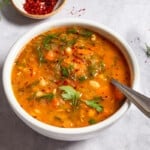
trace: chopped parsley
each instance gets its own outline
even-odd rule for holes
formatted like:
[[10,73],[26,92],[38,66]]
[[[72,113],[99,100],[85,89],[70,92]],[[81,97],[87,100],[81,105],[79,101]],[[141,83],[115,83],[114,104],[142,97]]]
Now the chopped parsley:
[[37,52],[39,63],[41,64],[45,62],[44,56],[42,50],[40,46],[37,46],[36,50]]
[[58,88],[64,92],[61,94],[61,95],[64,100],[68,100],[71,101],[73,107],[76,107],[78,105],[80,101],[83,102],[88,106],[94,109],[98,112],[102,112],[103,110],[103,106],[100,105],[100,101],[103,99],[100,97],[95,97],[91,100],[81,101],[80,98],[81,93],[77,91],[72,87],[68,85],[66,86],[61,86]]
[[67,31],[68,34],[76,34],[77,32],[78,31],[74,28],[69,28]]
[[43,40],[43,44],[42,42],[44,48],[47,50],[49,50],[51,47],[51,45],[50,45],[53,39],[57,39],[58,37],[58,35],[56,34],[50,34],[46,36],[45,36]]
[[38,100],[45,99],[49,101],[50,101],[54,98],[54,94],[52,93],[47,93],[49,94],[45,94],[41,96],[35,98]]
[[70,75],[72,71],[73,67],[73,65],[69,65],[68,67],[61,66],[61,72],[62,76],[68,78]]
[[68,100],[71,101],[71,102],[73,106],[77,106],[80,98],[80,94],[81,96],[80,92],[76,91],[73,87],[69,86],[61,86],[58,88],[64,92],[61,94],[61,95],[64,100]]
[[82,82],[86,80],[88,78],[85,76],[80,76],[79,78],[78,76],[78,81]]
[[96,97],[91,100],[86,100],[85,103],[90,107],[95,109],[96,111],[101,112],[103,111],[103,106],[100,105],[100,101],[103,99],[100,97]]
[[93,32],[90,31],[86,29],[84,30],[81,32],[80,31],[80,35],[82,35],[82,36],[87,38],[92,36]]
[[96,123],[96,120],[94,119],[91,119],[87,122],[91,125]]

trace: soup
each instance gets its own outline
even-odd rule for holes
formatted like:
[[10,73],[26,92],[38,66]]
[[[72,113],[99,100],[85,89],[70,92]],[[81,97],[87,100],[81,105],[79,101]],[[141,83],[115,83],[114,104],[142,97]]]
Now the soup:
[[21,107],[33,117],[45,123],[58,127],[69,128],[82,127],[94,124],[104,120],[116,112],[124,102],[125,97],[110,83],[110,78],[115,78],[126,85],[130,86],[130,73],[128,65],[124,57],[118,48],[108,40],[96,33],[83,27],[77,26],[70,26],[66,27],[62,27],[50,29],[50,30],[37,36],[25,45],[14,64],[12,72],[12,85],[14,93]]

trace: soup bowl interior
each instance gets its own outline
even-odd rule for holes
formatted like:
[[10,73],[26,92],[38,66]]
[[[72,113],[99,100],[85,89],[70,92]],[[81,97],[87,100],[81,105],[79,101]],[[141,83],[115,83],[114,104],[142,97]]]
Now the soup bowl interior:
[[11,83],[11,79],[12,69],[15,61],[18,56],[21,52],[22,48],[33,38],[38,35],[52,28],[54,28],[64,26],[78,25],[79,26],[84,27],[93,31],[101,35],[116,45],[124,56],[128,63],[131,75],[132,88],[135,89],[138,87],[139,77],[139,70],[135,56],[130,48],[126,42],[118,35],[111,30],[100,24],[92,21],[80,19],[63,19],[65,20],[53,21],[43,24],[42,24],[34,28],[30,31],[24,35],[14,44],[9,53],[4,64],[3,73],[3,84],[5,93],[7,97],[9,103],[16,114],[22,121],[34,130],[41,134],[54,139],[70,141],[81,140],[90,138],[98,134],[102,130],[118,120],[128,109],[130,105],[130,101],[129,103],[127,99],[124,103],[118,110],[118,111],[103,121],[93,125],[85,127],[73,128],[61,128],[46,124],[40,121],[39,121],[28,114],[20,105],[16,99],[15,95],[14,95]]

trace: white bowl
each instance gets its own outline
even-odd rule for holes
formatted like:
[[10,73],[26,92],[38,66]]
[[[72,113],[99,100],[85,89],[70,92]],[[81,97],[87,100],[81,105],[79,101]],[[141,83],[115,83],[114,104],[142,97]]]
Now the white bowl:
[[132,84],[132,88],[136,90],[139,80],[139,70],[135,56],[135,55],[126,42],[119,36],[111,30],[98,23],[87,20],[77,19],[63,19],[65,20],[53,21],[39,25],[31,30],[18,40],[11,49],[9,54],[6,59],[3,70],[3,84],[5,93],[12,108],[19,118],[26,124],[34,130],[41,134],[51,138],[56,139],[70,141],[81,140],[90,138],[97,135],[100,131],[107,127],[118,120],[128,109],[130,105],[130,103],[126,100],[125,102],[117,112],[108,118],[101,122],[90,126],[78,128],[61,128],[49,125],[39,121],[35,119],[26,112],[20,105],[16,99],[13,92],[11,82],[11,74],[14,62],[24,46],[25,45],[34,37],[39,34],[50,29],[50,28],[55,27],[73,25],[77,25],[85,27],[98,33],[108,39],[118,47],[121,51],[125,57],[127,61],[130,68]]

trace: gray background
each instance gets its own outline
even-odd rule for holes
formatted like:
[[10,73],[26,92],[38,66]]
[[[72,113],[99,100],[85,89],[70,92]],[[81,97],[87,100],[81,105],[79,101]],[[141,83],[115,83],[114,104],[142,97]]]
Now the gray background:
[[[140,82],[139,91],[148,96],[150,96],[150,59],[145,54],[145,43],[148,43],[150,46],[150,0],[78,0],[67,0],[66,4],[60,12],[52,17],[45,20],[34,20],[26,18],[21,15],[10,5],[3,8],[0,13],[1,18],[0,21],[0,150],[70,150],[117,150],[150,150],[150,123],[149,119],[145,117],[142,113],[138,111],[136,107],[132,106],[129,110],[119,121],[109,128],[99,133],[99,136],[93,138],[88,140],[75,142],[69,142],[53,140],[38,134],[31,129],[27,126],[14,114],[9,105],[3,91],[2,84],[2,69],[5,58],[14,42],[19,38],[26,32],[33,27],[41,23],[51,21],[56,19],[65,18],[83,18],[93,20],[105,25],[115,31],[119,34],[126,40],[133,50],[138,60],[140,68],[141,81]],[[79,10],[85,8],[85,11],[79,11]]]

